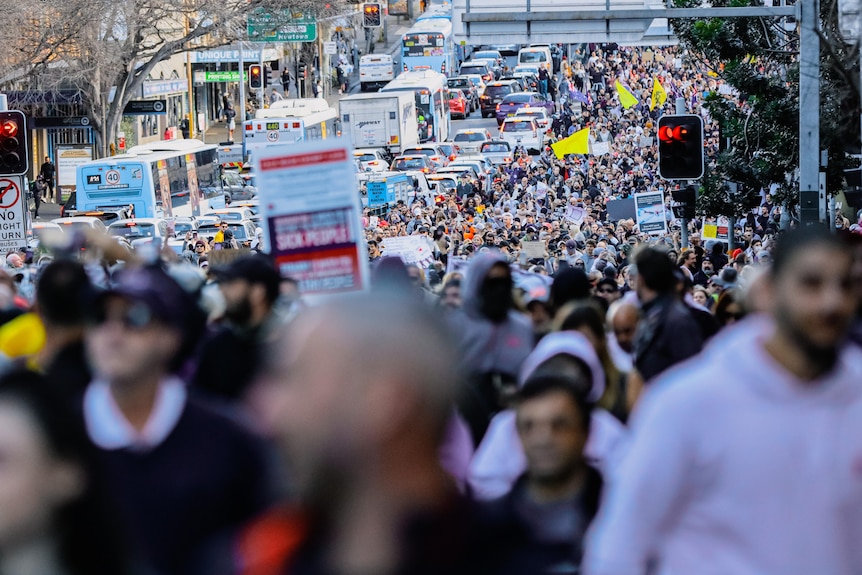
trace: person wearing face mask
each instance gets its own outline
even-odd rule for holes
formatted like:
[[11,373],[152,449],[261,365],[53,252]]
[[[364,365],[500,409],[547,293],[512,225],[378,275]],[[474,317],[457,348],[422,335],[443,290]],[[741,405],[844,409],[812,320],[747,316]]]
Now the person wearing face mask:
[[512,275],[505,256],[495,250],[475,256],[468,270],[462,289],[462,308],[451,313],[449,320],[454,333],[458,335],[463,372],[467,374],[465,387],[462,391],[459,408],[471,431],[475,445],[480,442],[493,415],[502,409],[502,399],[508,390],[514,389],[519,368],[531,350],[534,339],[531,324],[528,318],[515,310]]

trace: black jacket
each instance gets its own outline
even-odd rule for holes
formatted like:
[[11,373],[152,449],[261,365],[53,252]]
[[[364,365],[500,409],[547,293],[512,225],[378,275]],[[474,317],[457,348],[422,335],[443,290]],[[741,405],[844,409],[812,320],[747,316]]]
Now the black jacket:
[[690,309],[673,295],[663,295],[643,306],[643,318],[639,324],[635,342],[634,364],[646,383],[672,366],[699,353],[703,345],[704,339],[702,329]]

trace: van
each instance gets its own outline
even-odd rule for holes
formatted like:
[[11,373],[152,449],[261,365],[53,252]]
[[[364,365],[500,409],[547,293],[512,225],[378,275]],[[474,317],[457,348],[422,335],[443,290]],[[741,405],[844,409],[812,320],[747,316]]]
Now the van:
[[388,54],[371,54],[360,57],[359,73],[360,77],[360,90],[364,92],[371,89],[378,89],[389,82],[393,80],[395,76],[392,56]]
[[518,55],[518,65],[525,65],[541,66],[547,69],[549,74],[553,73],[552,62],[553,62],[550,48],[545,46],[542,47],[536,46],[521,49]]

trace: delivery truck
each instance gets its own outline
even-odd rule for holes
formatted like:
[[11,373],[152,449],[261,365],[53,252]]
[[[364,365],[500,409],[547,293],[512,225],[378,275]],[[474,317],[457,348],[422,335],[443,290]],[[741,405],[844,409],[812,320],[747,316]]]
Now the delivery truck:
[[371,93],[350,95],[340,100],[339,107],[343,135],[349,139],[355,149],[384,149],[391,155],[398,155],[404,149],[419,144],[417,119],[414,94],[410,92],[391,92],[389,93]]

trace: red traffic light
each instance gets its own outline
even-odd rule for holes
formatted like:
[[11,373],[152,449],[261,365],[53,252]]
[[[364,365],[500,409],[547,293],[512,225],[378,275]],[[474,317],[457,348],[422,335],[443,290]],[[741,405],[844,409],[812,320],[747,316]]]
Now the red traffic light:
[[682,142],[687,141],[691,131],[690,127],[687,125],[681,125],[671,126],[667,125],[659,127],[658,136],[659,140],[663,142]]
[[366,4],[365,7],[365,12],[371,14],[379,12],[379,5],[375,4]]
[[0,136],[5,137],[14,137],[17,135],[19,130],[17,122],[10,120],[4,120],[0,126]]

